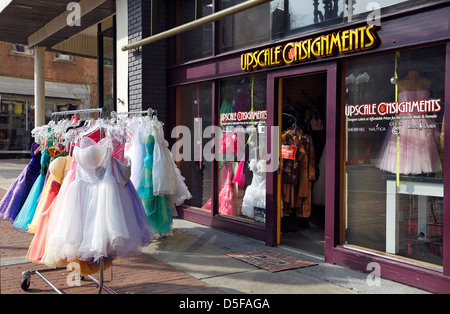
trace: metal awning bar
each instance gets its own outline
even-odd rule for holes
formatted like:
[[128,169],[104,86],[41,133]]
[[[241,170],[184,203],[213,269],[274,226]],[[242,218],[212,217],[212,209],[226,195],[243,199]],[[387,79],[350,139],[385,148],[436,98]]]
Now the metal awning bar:
[[225,9],[217,12],[196,20],[192,21],[171,29],[124,46],[121,49],[125,51],[133,49],[167,38],[198,27],[221,19],[234,14],[244,11],[262,4],[269,2],[273,0],[249,0],[242,3]]

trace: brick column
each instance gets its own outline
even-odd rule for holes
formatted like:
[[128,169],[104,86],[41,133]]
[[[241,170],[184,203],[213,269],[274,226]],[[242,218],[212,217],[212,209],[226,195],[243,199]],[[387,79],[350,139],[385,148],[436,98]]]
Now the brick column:
[[[144,110],[151,108],[158,110],[158,118],[166,124],[167,92],[167,85],[166,66],[167,62],[166,49],[166,41],[163,40],[158,42],[140,47],[138,52],[129,51],[129,110]],[[152,15],[156,17],[156,32],[160,32],[166,30],[166,1],[162,0],[156,0],[156,14],[152,14],[151,0],[128,0],[128,35],[130,43],[151,36]]]

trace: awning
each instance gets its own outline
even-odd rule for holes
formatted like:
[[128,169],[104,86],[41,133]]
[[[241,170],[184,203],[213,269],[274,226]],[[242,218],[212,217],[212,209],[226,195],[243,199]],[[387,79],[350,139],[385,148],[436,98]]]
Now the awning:
[[[45,97],[51,97],[69,99],[80,99],[84,97],[90,97],[90,85],[74,84],[55,82],[51,82],[45,81]],[[17,78],[0,76],[0,94],[34,95],[34,81],[29,79]]]
[[0,0],[0,41],[26,45],[32,47],[36,45],[45,47],[50,50],[56,45],[66,40],[110,16],[115,13],[116,8],[114,0],[83,0],[74,3],[79,5],[81,20],[80,26],[69,26],[67,16],[75,13],[66,6],[74,0],[48,0],[44,1],[28,0]]

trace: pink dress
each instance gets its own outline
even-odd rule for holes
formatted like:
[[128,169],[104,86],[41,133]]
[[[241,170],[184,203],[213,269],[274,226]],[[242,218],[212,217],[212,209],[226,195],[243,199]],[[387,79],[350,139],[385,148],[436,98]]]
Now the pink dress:
[[[234,162],[224,161],[220,174],[219,197],[219,213],[235,216],[237,213],[237,196],[235,193],[233,186],[233,179],[234,175],[233,166]],[[233,157],[240,152],[240,146],[238,142],[241,142],[235,134],[229,134],[223,133],[222,137],[219,140],[219,155],[223,156],[224,160],[226,160],[226,154],[233,154]],[[211,197],[201,208],[211,210],[212,204]],[[244,174],[242,173],[236,181],[240,181]]]
[[[435,120],[428,118],[411,118],[415,115],[422,115],[422,113],[416,113],[398,114],[398,120],[402,125],[399,126],[400,134],[400,174],[415,174],[440,172],[442,167],[439,155],[439,131]],[[381,150],[377,165],[379,169],[395,173],[397,172],[397,135],[392,134],[392,126],[386,135],[385,141]],[[405,91],[398,94],[398,102],[428,100],[430,96],[429,91]]]
[[[220,174],[219,199],[219,213],[230,215],[236,215],[237,210],[235,194],[232,181],[233,175],[233,167],[231,162],[224,162],[223,167]],[[201,208],[211,210],[211,197]]]

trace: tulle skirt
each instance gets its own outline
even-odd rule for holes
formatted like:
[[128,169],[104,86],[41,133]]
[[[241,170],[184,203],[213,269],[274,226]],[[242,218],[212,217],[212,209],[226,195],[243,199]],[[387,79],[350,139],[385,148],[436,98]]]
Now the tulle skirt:
[[[59,219],[60,214],[64,207],[64,203],[63,202],[69,187],[76,178],[76,161],[72,160],[72,169],[68,171],[61,186],[58,194],[47,213],[48,224],[46,230],[38,228],[34,236],[40,239],[40,244],[37,244],[34,239],[30,247],[29,252],[30,260],[43,263],[50,267],[60,267],[66,263],[66,261],[62,261],[61,257],[55,255],[52,247],[48,243],[49,235],[53,233]],[[42,257],[31,256],[30,251],[34,249],[32,248],[35,245],[43,245],[44,249],[42,253]]]
[[151,154],[146,154],[146,157],[144,161],[144,167],[142,173],[140,186],[137,192],[141,200],[147,216],[150,222],[154,232],[157,237],[172,235],[173,213],[169,201],[169,196],[165,195],[161,195],[155,196],[153,192],[152,160],[153,161]]
[[[130,195],[122,191],[113,176],[107,175],[99,183],[92,183],[76,180],[70,185],[63,199],[64,204],[49,231],[48,245],[51,247],[52,255],[71,262],[75,260],[90,261],[96,263],[102,258],[110,260],[120,256],[129,256],[139,254],[141,247],[151,241],[150,227],[146,228],[148,232],[133,228],[143,227],[142,218],[136,219],[135,224],[130,223],[135,216],[126,212],[131,210],[135,210],[135,206],[129,207],[122,205],[136,203],[135,199],[131,201],[125,197]],[[140,236],[135,236],[138,231]]]
[[[68,269],[83,276],[92,275],[100,270],[100,265],[92,260],[86,261],[81,261],[77,259],[71,260],[71,262],[56,255],[52,246],[48,245],[48,236],[54,231],[55,225],[58,220],[61,211],[63,207],[63,201],[70,185],[76,179],[76,162],[72,161],[72,168],[67,174],[64,180],[57,197],[47,211],[43,212],[34,237],[31,244],[26,258],[37,263],[42,263],[49,267],[68,267]],[[112,262],[107,259],[104,264],[104,270],[111,266]]]
[[[437,123],[432,119],[405,119],[400,127],[400,174],[415,174],[440,172],[442,168],[440,160],[438,147],[439,135],[435,129],[426,127],[431,127]],[[383,170],[393,173],[397,173],[397,136],[392,133],[392,127],[388,130],[387,137],[383,146],[378,160],[377,167]],[[416,127],[416,123],[423,128],[411,128],[412,123]]]
[[241,213],[246,216],[250,217],[254,217],[254,207],[262,208],[266,208],[266,192],[265,181],[262,181],[258,184],[253,184],[247,187],[243,199]]

